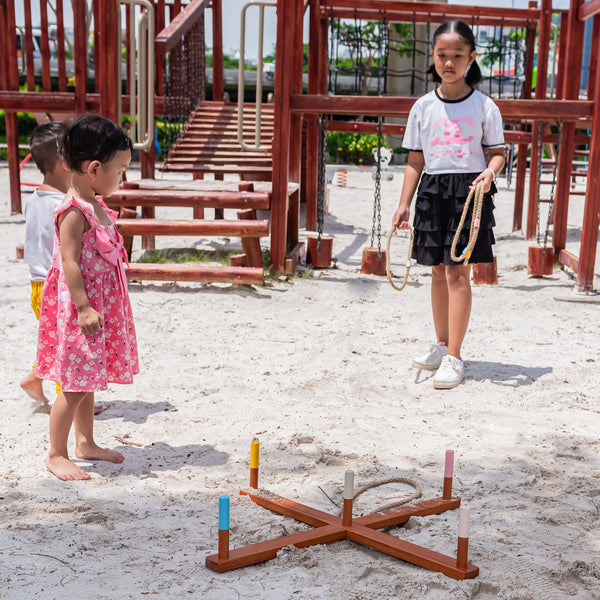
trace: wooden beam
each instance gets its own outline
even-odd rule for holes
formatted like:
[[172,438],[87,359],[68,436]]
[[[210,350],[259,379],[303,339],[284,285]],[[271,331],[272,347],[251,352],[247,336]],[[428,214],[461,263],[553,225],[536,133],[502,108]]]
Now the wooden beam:
[[164,55],[179,43],[181,39],[194,25],[209,5],[209,0],[193,0],[160,32],[159,32],[155,39],[155,47],[156,53]]
[[[292,112],[300,112],[304,114],[329,114],[370,115],[375,116],[381,114],[390,116],[407,117],[412,106],[418,98],[410,97],[368,96],[358,96],[293,94],[291,98],[290,108]],[[504,100],[498,99],[494,101],[500,110],[505,121],[520,119],[537,120],[548,120],[575,121],[583,118],[588,119],[592,117],[594,103],[586,100],[540,100],[536,99],[522,100]]]
[[266,210],[270,208],[269,194],[265,192],[246,192],[171,190],[137,189],[122,189],[114,193],[109,197],[105,197],[104,201],[111,207],[128,206],[168,206],[214,208],[250,208]]
[[148,219],[119,219],[116,224],[119,231],[123,236],[141,235],[150,236],[162,235],[173,236],[206,236],[265,237],[269,235],[269,222],[265,220],[218,220],[214,221],[202,220],[170,220]]
[[139,281],[184,281],[207,282],[234,283],[249,285],[262,285],[264,281],[264,273],[262,268],[215,266],[198,265],[137,263],[132,263],[125,269],[128,280]]
[[578,7],[577,14],[577,20],[583,21],[600,14],[600,0],[590,0],[582,4]]

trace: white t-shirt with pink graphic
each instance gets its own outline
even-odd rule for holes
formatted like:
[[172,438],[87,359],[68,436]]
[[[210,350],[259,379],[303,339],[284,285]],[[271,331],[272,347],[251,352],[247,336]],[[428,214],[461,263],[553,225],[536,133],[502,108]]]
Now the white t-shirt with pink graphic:
[[439,97],[436,89],[417,100],[410,111],[403,142],[403,149],[423,152],[425,165],[424,170],[427,174],[470,173],[483,171],[487,166],[484,153],[484,147],[504,147],[502,118],[498,108],[492,99],[477,90],[473,90],[468,96],[456,101],[445,100]]

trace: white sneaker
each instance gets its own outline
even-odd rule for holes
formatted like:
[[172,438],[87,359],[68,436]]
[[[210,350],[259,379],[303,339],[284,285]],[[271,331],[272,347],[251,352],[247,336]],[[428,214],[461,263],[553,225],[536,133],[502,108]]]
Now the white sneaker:
[[421,369],[431,371],[437,370],[442,362],[442,360],[446,354],[448,349],[446,345],[435,344],[430,347],[429,351],[413,359],[412,366]]
[[446,355],[443,359],[439,368],[433,378],[433,386],[437,389],[450,389],[455,387],[460,384],[464,377],[464,372],[463,361],[453,356]]

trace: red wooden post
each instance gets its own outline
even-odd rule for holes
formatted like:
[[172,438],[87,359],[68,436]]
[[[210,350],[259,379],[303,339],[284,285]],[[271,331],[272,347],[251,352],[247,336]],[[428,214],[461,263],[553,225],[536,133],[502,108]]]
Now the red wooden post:
[[468,563],[468,546],[469,530],[470,508],[462,506],[459,510],[459,530],[458,535],[457,558],[456,565],[458,569],[466,570]]
[[[565,122],[562,127],[561,144],[559,151],[555,200],[553,211],[553,239],[554,255],[557,257],[566,244],[568,210],[573,156],[574,152],[575,122]],[[571,0],[566,32],[561,31],[561,35],[566,34],[565,72],[562,88],[562,100],[578,99],[579,95],[584,29],[584,22],[578,20],[578,7],[583,4],[583,0]]]
[[273,162],[272,179],[273,183],[271,217],[271,259],[274,270],[283,274],[287,245],[288,193],[288,169],[290,153],[290,134],[291,124],[290,95],[295,88],[290,74],[294,73],[293,51],[294,37],[289,35],[289,31],[295,31],[298,0],[277,0],[277,33],[276,52],[278,63],[275,72],[274,99],[274,131],[278,131],[279,135],[274,136],[272,148]]
[[64,21],[63,0],[56,0],[56,11],[57,33],[57,50],[58,72],[58,90],[61,92],[65,92],[67,88],[66,63],[65,40]]
[[589,75],[588,79],[587,96],[588,100],[594,100],[595,86],[595,80],[598,75],[598,58],[596,49],[597,49],[600,42],[600,15],[593,16],[592,36],[590,54]]
[[87,80],[87,72],[88,44],[86,26],[86,0],[72,0],[72,4],[74,19],[74,41],[75,83],[75,109],[78,114],[83,114],[86,110]]
[[[522,229],[523,208],[525,184],[527,168],[527,160],[528,144],[520,144],[517,146],[518,150],[515,189],[515,199],[513,217],[513,231],[517,231]],[[535,47],[536,31],[535,27],[529,27],[526,34],[527,62],[525,66],[525,79],[523,93],[523,99],[530,99],[532,91],[532,83],[534,63],[534,51]],[[536,2],[530,2],[530,8],[535,8]],[[524,130],[525,126],[520,128]]]
[[25,29],[25,47],[26,69],[26,78],[28,91],[35,91],[35,83],[34,60],[33,51],[32,28],[31,0],[25,0],[24,7]]
[[352,522],[353,499],[354,491],[354,472],[351,470],[346,470],[345,475],[343,498],[343,502],[342,525],[346,527],[351,526]]
[[222,19],[222,4],[221,0],[212,0],[212,28],[213,48],[212,53],[213,59],[212,74],[212,97],[213,101],[223,101],[224,88],[223,75],[223,66]]
[[[579,266],[577,274],[577,286],[580,291],[587,292],[592,292],[599,226],[600,196],[600,104],[597,100],[600,96],[600,77],[596,71],[594,79],[594,88],[592,96],[595,100],[591,133],[589,164],[580,247]],[[600,62],[600,43],[591,48],[596,56],[595,64],[597,69]],[[600,17],[595,16],[595,23]]]
[[[535,99],[545,100],[547,89],[547,76],[549,45],[552,14],[552,0],[542,0],[540,13],[538,45],[537,70],[535,85]],[[537,191],[539,174],[538,153],[538,143],[539,123],[535,122],[532,129],[532,137],[530,167],[529,194],[527,222],[525,235],[527,239],[532,239],[535,235],[537,220]]]
[[95,79],[100,81],[100,114],[105,117],[117,123],[120,111],[121,59],[121,44],[118,15],[119,7],[118,3],[111,0],[95,0],[99,6],[99,21],[98,42],[101,47],[99,55],[103,58],[95,66]]
[[50,53],[48,35],[49,29],[48,25],[47,2],[40,2],[40,29],[41,31],[40,44],[42,67],[42,89],[46,91],[51,91],[50,60]]
[[558,51],[559,53],[559,58],[557,71],[556,88],[556,93],[555,97],[558,99],[563,97],[564,89],[564,77],[566,69],[567,46],[568,30],[568,12],[563,12],[560,17],[560,31]]
[[254,489],[258,489],[258,482],[259,460],[259,442],[257,438],[254,438],[251,444],[250,469],[250,475],[249,486]]
[[[11,204],[11,214],[22,212],[21,201],[19,165],[20,161],[18,143],[18,127],[16,111],[6,111],[5,116],[7,151]],[[2,10],[3,20],[2,27],[4,31],[3,37],[9,48],[16,48],[17,43],[16,35],[15,11],[13,2],[6,2]],[[19,90],[17,59],[16,52],[9,54],[6,69],[3,69],[3,88],[9,90]]]
[[[305,118],[307,123],[306,134],[306,175],[305,179],[306,217],[306,228],[310,230],[316,230],[317,208],[318,156],[318,116],[308,114]],[[308,64],[308,94],[320,94],[320,75],[319,70],[321,65],[320,54],[323,50],[321,46],[320,9],[319,0],[309,0],[309,41]]]
[[443,483],[443,493],[442,498],[449,501],[452,497],[453,472],[454,464],[454,450],[447,450],[445,456],[444,480]]

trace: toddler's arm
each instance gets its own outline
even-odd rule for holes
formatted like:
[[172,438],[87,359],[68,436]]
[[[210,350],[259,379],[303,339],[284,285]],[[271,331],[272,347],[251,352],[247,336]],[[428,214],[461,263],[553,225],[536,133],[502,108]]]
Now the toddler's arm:
[[60,216],[58,221],[61,250],[62,265],[66,283],[78,313],[78,319],[81,330],[85,335],[95,334],[101,330],[103,317],[90,306],[79,264],[82,240],[86,228],[87,222],[82,212],[72,206]]
[[408,222],[410,213],[410,205],[419,182],[424,165],[424,158],[422,152],[410,151],[405,171],[399,206],[394,215],[392,223],[393,229],[408,229],[410,226]]

